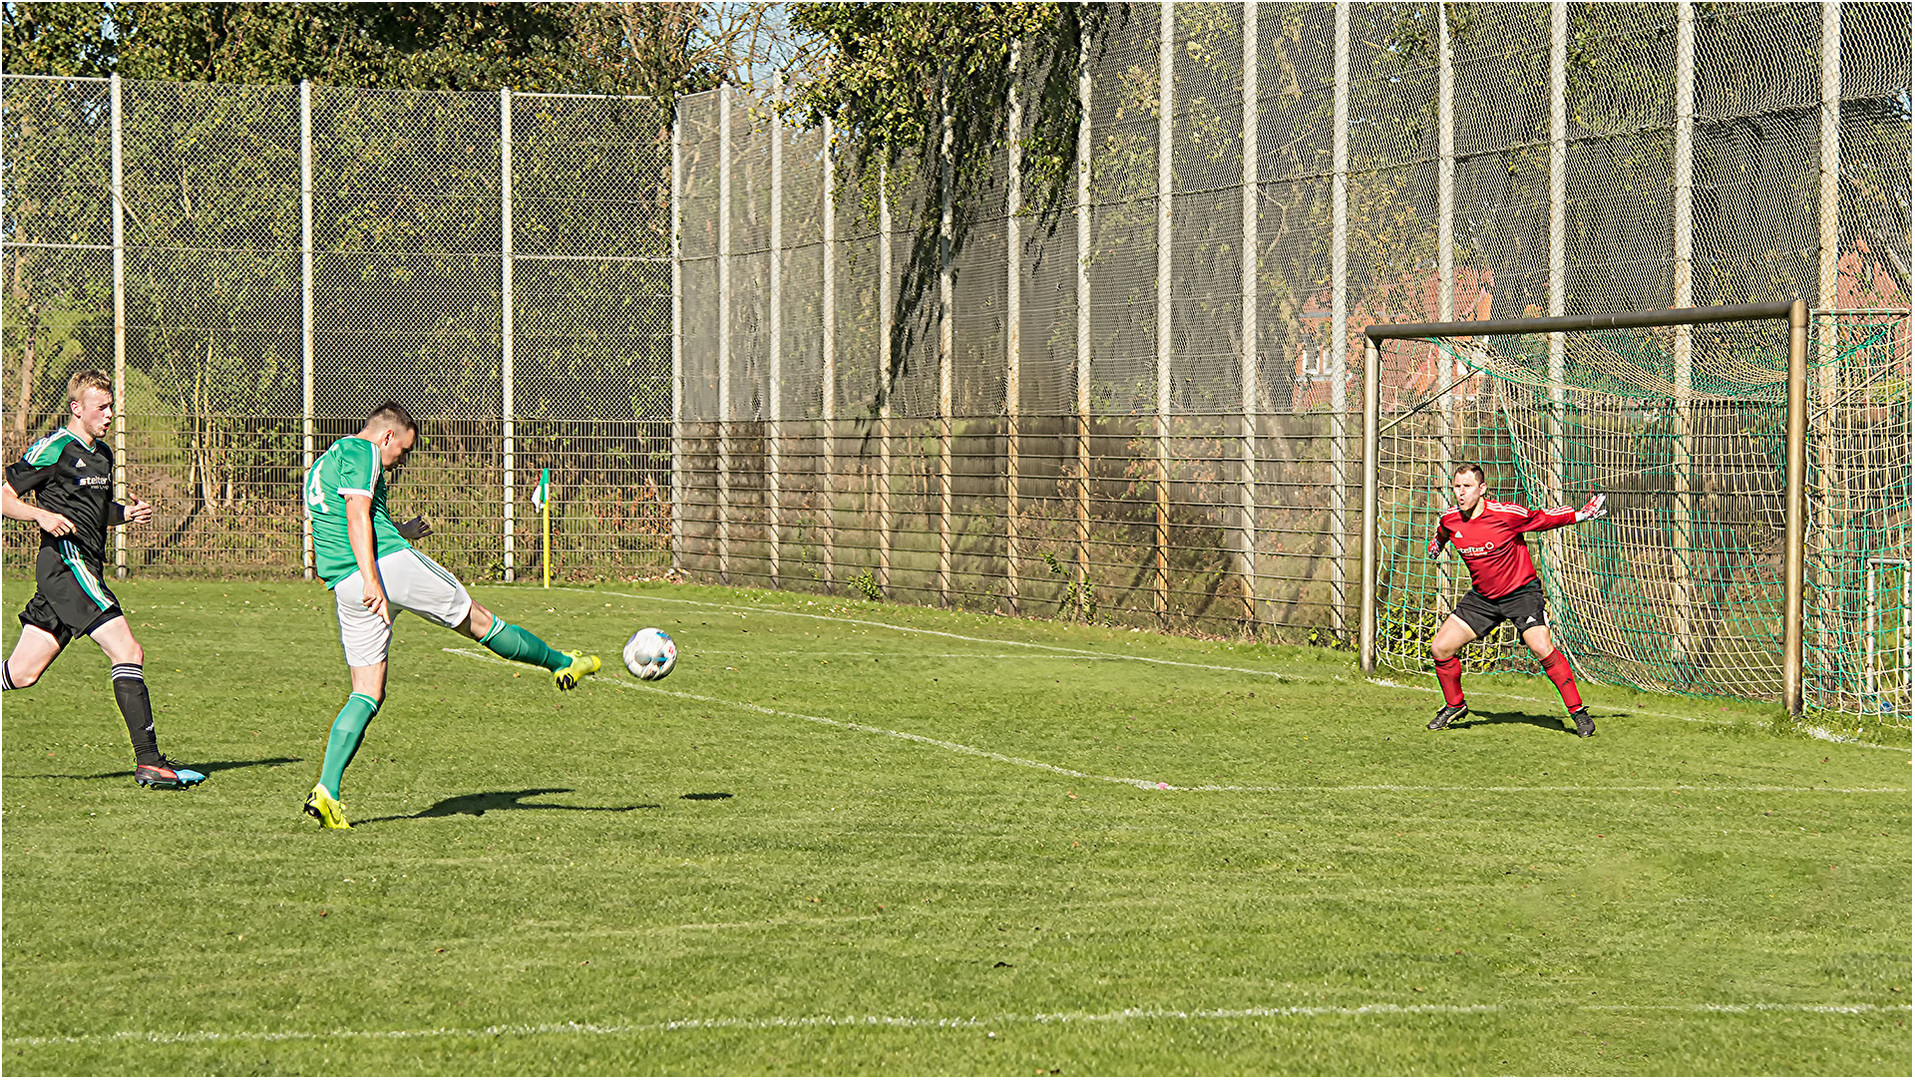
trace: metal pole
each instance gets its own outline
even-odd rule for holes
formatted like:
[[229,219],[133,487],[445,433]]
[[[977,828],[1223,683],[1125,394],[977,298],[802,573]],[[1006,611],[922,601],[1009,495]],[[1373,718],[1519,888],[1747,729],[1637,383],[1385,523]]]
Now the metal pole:
[[[114,400],[116,407],[123,408],[125,403],[126,312],[123,159],[123,126],[122,82],[119,74],[113,74],[110,85],[111,121],[111,175],[113,247],[112,252],[114,352]],[[125,422],[114,424],[114,445],[115,463],[113,485],[115,501],[126,502]],[[124,579],[127,573],[127,542],[125,528],[114,530],[115,577]]]
[[719,574],[721,582],[729,583],[730,449],[732,341],[731,324],[732,285],[731,280],[731,216],[732,182],[731,147],[732,136],[731,87],[722,83],[718,89],[719,128],[718,287],[718,423],[717,530]]
[[501,340],[503,508],[503,553],[504,581],[515,581],[514,525],[515,521],[514,486],[515,453],[513,328],[512,159],[512,106],[509,88],[500,88],[501,233]]
[[939,237],[939,409],[938,588],[941,605],[951,604],[952,518],[953,305],[954,301],[953,231],[954,227],[954,122],[949,99],[948,69],[940,85],[941,133],[939,157],[941,199]]
[[670,456],[671,523],[670,550],[671,569],[674,577],[682,577],[684,570],[684,475],[685,463],[683,438],[684,416],[683,380],[684,376],[683,337],[684,309],[682,236],[683,206],[683,122],[679,104],[675,104],[671,136],[671,368],[670,385],[671,403]]
[[1006,514],[1006,603],[1009,614],[1017,614],[1019,598],[1019,420],[1021,408],[1021,220],[1022,202],[1021,179],[1022,164],[1021,141],[1023,121],[1020,79],[1021,43],[1013,41],[1010,54],[1008,85],[1010,97],[1007,136],[1006,210],[1007,226],[1007,287],[1005,403],[1007,443]]
[[[1438,322],[1454,321],[1455,276],[1454,259],[1455,210],[1455,146],[1454,72],[1446,3],[1438,2],[1436,25],[1438,48],[1438,227],[1437,243],[1439,287],[1437,296]],[[1455,438],[1462,434],[1460,413],[1464,395],[1453,386],[1438,414],[1441,443],[1446,473],[1457,464]],[[1445,380],[1456,380],[1462,373],[1462,363],[1450,356]],[[1439,577],[1448,592],[1448,560],[1437,563]],[[1437,362],[1450,355],[1438,348]]]
[[1256,522],[1256,393],[1258,321],[1256,315],[1257,275],[1258,78],[1257,57],[1258,38],[1257,3],[1247,0],[1243,4],[1241,177],[1242,249],[1240,255],[1241,325],[1240,360],[1240,405],[1241,411],[1239,507],[1238,572],[1242,592],[1246,636],[1255,638],[1258,624]]
[[[300,82],[301,256],[302,404],[302,477],[309,474],[315,462],[314,328],[313,215],[311,85],[309,79]],[[304,579],[313,580],[315,571],[311,515],[302,513],[302,562]]]
[[893,247],[891,231],[891,212],[888,188],[888,169],[881,165],[879,177],[879,365],[879,456],[877,486],[878,518],[878,585],[881,590],[888,589],[890,578],[891,530],[890,485],[891,481],[892,350],[893,318]]
[[[1674,494],[1672,552],[1674,574],[1672,606],[1673,623],[1670,647],[1679,666],[1690,654],[1692,593],[1690,552],[1693,532],[1692,471],[1693,401],[1693,337],[1690,327],[1681,324],[1674,330],[1673,361],[1676,390],[1671,467]],[[1694,12],[1691,0],[1682,0],[1677,6],[1676,72],[1673,183],[1673,306],[1687,309],[1693,302],[1693,137],[1695,98],[1695,62]]]
[[836,325],[837,319],[835,282],[837,251],[835,171],[835,131],[833,123],[827,118],[823,126],[822,236],[822,367],[821,416],[824,428],[823,525],[821,541],[821,574],[825,590],[832,591],[835,585],[833,536],[834,537],[835,489],[838,478],[835,429]]
[[[1566,259],[1566,158],[1567,134],[1566,79],[1567,51],[1567,0],[1553,0],[1550,7],[1551,33],[1550,55],[1549,218],[1548,314],[1556,317],[1565,313]],[[1567,338],[1559,332],[1548,334],[1548,396],[1551,406],[1547,414],[1548,460],[1559,468],[1567,459],[1568,394],[1565,386]],[[1548,566],[1564,566],[1564,531],[1556,530],[1541,534]],[[1560,475],[1551,491],[1561,488]]]
[[1783,663],[1782,670],[1784,701],[1791,717],[1800,717],[1804,708],[1803,665],[1804,581],[1806,545],[1807,383],[1808,305],[1799,299],[1791,306],[1787,426],[1786,531]]
[[772,588],[780,587],[780,567],[781,491],[780,458],[782,427],[782,195],[783,130],[777,109],[772,109],[770,121],[770,222],[768,344],[767,459],[767,548],[769,577]]
[[1364,369],[1363,470],[1363,495],[1359,616],[1359,653],[1361,669],[1367,672],[1375,672],[1377,655],[1377,621],[1376,604],[1379,588],[1378,573],[1379,477],[1380,383],[1379,351],[1376,338],[1366,337]]
[[1174,0],[1162,0],[1160,7],[1157,227],[1157,272],[1156,293],[1157,319],[1155,435],[1156,455],[1154,566],[1154,604],[1159,626],[1168,629],[1169,463],[1169,416],[1171,405],[1171,372],[1172,324],[1171,313],[1173,178],[1174,136],[1172,115],[1174,72]]
[[1819,224],[1820,230],[1817,306],[1827,311],[1838,307],[1837,280],[1840,239],[1838,213],[1841,160],[1840,119],[1841,90],[1842,0],[1822,0],[1821,76]]
[[1085,617],[1089,587],[1089,565],[1091,458],[1090,447],[1091,369],[1090,227],[1091,89],[1089,44],[1087,37],[1079,37],[1078,103],[1080,112],[1078,131],[1076,209],[1077,243],[1076,322],[1077,367],[1076,371],[1078,484],[1077,494],[1076,571],[1073,593],[1076,614],[1079,619]]
[[1330,409],[1332,429],[1331,540],[1335,554],[1332,563],[1332,627],[1337,636],[1346,640],[1346,565],[1348,541],[1347,503],[1347,363],[1349,347],[1348,226],[1350,63],[1350,0],[1338,0],[1335,6],[1335,82],[1333,112],[1331,279],[1332,300]]

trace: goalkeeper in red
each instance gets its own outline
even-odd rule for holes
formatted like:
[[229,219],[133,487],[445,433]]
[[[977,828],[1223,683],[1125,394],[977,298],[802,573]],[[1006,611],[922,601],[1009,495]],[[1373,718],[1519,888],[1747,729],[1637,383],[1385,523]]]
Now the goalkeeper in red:
[[1605,496],[1597,493],[1579,510],[1565,506],[1541,511],[1489,498],[1483,470],[1473,463],[1457,467],[1452,479],[1457,505],[1444,511],[1427,551],[1432,559],[1439,557],[1445,544],[1453,543],[1470,571],[1472,585],[1439,628],[1430,646],[1445,702],[1427,727],[1439,731],[1469,713],[1461,685],[1460,650],[1506,620],[1514,623],[1523,642],[1541,662],[1542,669],[1558,688],[1578,737],[1593,736],[1595,727],[1580,697],[1569,661],[1553,644],[1544,612],[1545,599],[1524,534],[1556,528],[1603,517]]

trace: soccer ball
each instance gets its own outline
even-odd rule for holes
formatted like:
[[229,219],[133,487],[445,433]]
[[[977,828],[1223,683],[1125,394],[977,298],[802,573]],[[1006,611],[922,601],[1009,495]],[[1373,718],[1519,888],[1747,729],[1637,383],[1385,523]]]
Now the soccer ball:
[[674,669],[676,658],[676,647],[670,635],[657,628],[645,628],[634,634],[624,646],[623,659],[628,670],[641,680],[657,680],[665,677]]

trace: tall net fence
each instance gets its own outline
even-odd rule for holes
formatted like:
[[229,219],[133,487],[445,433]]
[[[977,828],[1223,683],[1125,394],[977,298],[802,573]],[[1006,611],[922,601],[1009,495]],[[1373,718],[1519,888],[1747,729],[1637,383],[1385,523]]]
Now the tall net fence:
[[[1908,208],[1909,49],[1904,6],[1860,4],[1175,4],[1114,5],[1073,103],[1040,93],[1049,71],[1016,71],[1004,139],[956,151],[990,159],[981,180],[952,188],[953,227],[946,233],[940,159],[864,168],[825,132],[782,129],[764,105],[733,89],[681,101],[685,426],[683,567],[698,577],[1282,640],[1348,642],[1355,637],[1361,540],[1363,327],[1375,323],[1583,314],[1804,298],[1817,310],[1818,379],[1872,386],[1868,419],[1832,390],[1821,429],[1829,525],[1871,506],[1868,540],[1815,540],[1813,587],[1828,615],[1807,645],[1826,676],[1815,705],[1874,713],[1905,683],[1907,457],[1894,435],[1907,392]],[[1616,680],[1759,697],[1774,694],[1773,597],[1780,483],[1764,439],[1787,341],[1732,341],[1717,327],[1708,356],[1741,356],[1748,384],[1696,391],[1692,438],[1674,438],[1670,410],[1621,394],[1577,406],[1583,448],[1566,475],[1647,499],[1606,528],[1673,530],[1673,454],[1697,477],[1688,598],[1645,583],[1623,637],[1687,628],[1687,660],[1600,661],[1597,636],[1572,655]],[[1410,420],[1395,435],[1406,461],[1447,439],[1495,462],[1508,496],[1560,501],[1564,467],[1523,466],[1508,417],[1549,398],[1549,360],[1518,349],[1458,385],[1455,407]],[[1062,187],[1045,190],[1016,157],[1044,109],[1066,109],[1085,149]],[[1473,371],[1470,356],[1430,346],[1386,359],[1385,395],[1406,407]],[[1401,580],[1398,602],[1433,607],[1460,583],[1433,569],[1428,580]],[[1419,474],[1400,529],[1419,530],[1448,485]],[[1592,342],[1587,347],[1666,364],[1671,342]],[[1572,588],[1601,588],[1601,559]],[[1713,525],[1715,512],[1747,515],[1747,525]],[[1844,353],[1849,326],[1870,341]]]
[[[649,100],[133,82],[8,76],[0,84],[5,176],[4,256],[6,453],[13,454],[64,419],[64,388],[71,372],[95,367],[117,377],[116,443],[125,491],[155,503],[152,525],[117,531],[113,556],[119,573],[298,575],[309,565],[299,481],[311,458],[390,398],[421,419],[428,443],[394,485],[393,506],[432,520],[431,554],[466,577],[499,579],[538,570],[541,526],[526,497],[543,468],[553,471],[552,559],[562,578],[663,572],[668,562],[671,392],[669,114]],[[33,529],[8,522],[4,548],[11,567],[32,556]]]
[[[1471,583],[1452,552],[1430,560],[1424,550],[1451,498],[1448,478],[1461,463],[1481,464],[1494,497],[1536,508],[1578,504],[1597,490],[1608,494],[1608,517],[1529,537],[1550,609],[1551,638],[1584,672],[1602,681],[1659,691],[1780,700],[1784,693],[1788,326],[1769,322],[1387,342],[1379,361],[1387,373],[1460,363],[1464,375],[1425,399],[1386,393],[1379,453],[1379,656],[1398,670],[1428,671],[1430,638]],[[1904,313],[1850,312],[1814,320],[1808,367],[1810,517],[1806,546],[1804,691],[1810,708],[1905,718],[1910,713],[1908,614],[1904,581],[1910,544],[1909,323]],[[1465,651],[1472,670],[1532,671],[1536,661],[1507,624]]]

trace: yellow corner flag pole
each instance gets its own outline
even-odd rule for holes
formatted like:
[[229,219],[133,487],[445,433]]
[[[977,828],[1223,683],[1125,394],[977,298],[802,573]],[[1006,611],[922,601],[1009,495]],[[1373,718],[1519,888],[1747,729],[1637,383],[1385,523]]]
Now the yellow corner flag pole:
[[549,469],[542,469],[539,484],[534,494],[534,498],[541,511],[543,531],[542,557],[543,587],[549,589],[551,572],[551,550]]

